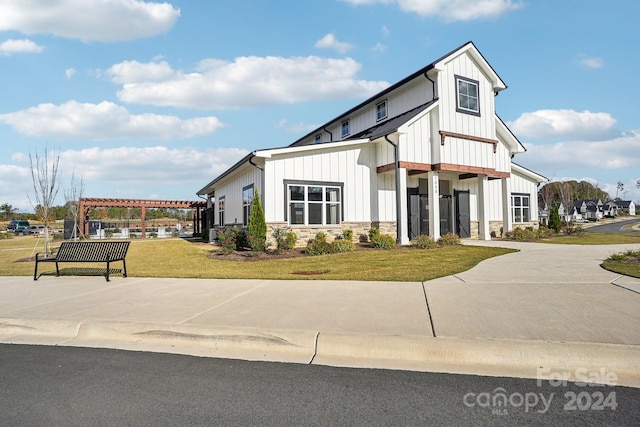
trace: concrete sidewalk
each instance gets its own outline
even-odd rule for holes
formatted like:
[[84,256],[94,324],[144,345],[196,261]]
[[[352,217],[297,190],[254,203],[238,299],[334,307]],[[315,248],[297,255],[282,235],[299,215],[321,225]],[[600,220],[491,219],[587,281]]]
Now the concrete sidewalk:
[[205,356],[320,364],[481,374],[533,378],[553,378],[560,374],[576,380],[576,372],[593,374],[612,373],[617,384],[640,387],[640,280],[622,277],[599,268],[599,264],[612,253],[621,252],[639,245],[578,246],[492,241],[469,241],[465,244],[513,247],[521,251],[485,261],[467,272],[423,283],[292,280],[288,281],[119,278],[107,282],[101,277],[43,277],[35,283],[30,277],[0,277],[0,342],[99,347],[168,352]]

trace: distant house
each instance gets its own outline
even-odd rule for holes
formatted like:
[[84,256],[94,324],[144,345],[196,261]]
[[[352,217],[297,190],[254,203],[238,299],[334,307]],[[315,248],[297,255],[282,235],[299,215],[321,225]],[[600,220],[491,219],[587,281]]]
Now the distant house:
[[[541,225],[547,226],[552,211],[552,207],[545,203],[539,212],[539,220]],[[565,210],[564,206],[562,202],[557,202],[558,209],[558,213],[560,218],[565,218],[566,222],[565,214]]]
[[590,200],[587,200],[584,202],[586,206],[586,213],[584,217],[585,218],[591,221],[597,221],[603,218],[604,215],[603,210],[603,202],[599,199],[594,199]]
[[609,218],[613,218],[617,216],[620,209],[619,202],[613,201],[609,201],[602,205],[603,218],[604,217]]
[[512,158],[526,150],[496,113],[494,97],[507,86],[472,42],[468,42],[324,124],[288,146],[254,151],[200,189],[196,194],[207,197],[208,207],[205,219],[209,228],[247,225],[255,189],[260,194],[269,236],[274,228],[289,227],[298,235],[302,244],[321,230],[330,238],[340,236],[345,229],[351,229],[355,237],[365,235],[373,226],[386,234],[395,235],[398,244],[406,244],[417,235],[429,235],[436,239],[447,232],[455,233],[464,238],[490,239],[492,233],[511,230],[516,226],[538,226],[537,185],[546,178],[513,162]]
[[634,202],[632,201],[617,201],[616,203],[618,206],[620,212],[629,215],[633,216],[636,215],[636,206]]

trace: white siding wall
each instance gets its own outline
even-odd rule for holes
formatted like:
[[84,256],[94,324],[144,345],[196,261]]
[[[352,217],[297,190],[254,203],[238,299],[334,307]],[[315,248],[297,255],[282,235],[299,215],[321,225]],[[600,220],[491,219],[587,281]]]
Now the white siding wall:
[[511,193],[522,193],[530,195],[530,221],[538,221],[538,206],[537,187],[536,183],[531,181],[525,177],[518,174],[512,172],[510,180]]
[[242,196],[243,188],[249,185],[253,184],[255,189],[259,191],[260,195],[264,198],[264,194],[261,182],[261,171],[250,164],[245,164],[238,172],[238,174],[234,174],[232,179],[216,184],[215,219],[216,225],[219,217],[218,212],[218,200],[221,196],[225,198],[225,224],[233,224],[235,220],[237,224],[242,224],[243,219],[242,202]]
[[[376,106],[379,102],[387,100],[387,119],[392,118],[428,102],[433,99],[431,82],[423,77],[418,77],[414,81],[410,82],[385,96],[378,99],[349,115],[350,129],[350,135],[354,135],[372,127],[378,123],[376,117]],[[330,124],[332,125],[326,128],[331,132],[334,141],[338,141],[342,140],[342,121]],[[321,131],[322,142],[329,142],[331,136],[327,132]],[[312,134],[305,143],[313,143],[315,138],[316,134]]]
[[431,114],[427,113],[420,118],[409,125],[407,129],[406,133],[401,133],[400,138],[400,160],[427,164],[431,164],[431,141],[432,137],[431,120]]
[[[496,139],[494,94],[491,83],[481,71],[473,60],[468,55],[459,55],[447,63],[444,68],[438,75],[438,85],[440,97],[439,130],[492,139]],[[447,137],[444,146],[434,143],[434,149],[439,146],[440,154],[435,156],[439,163],[448,163],[489,168],[495,168],[504,164],[503,152],[493,154],[493,144]],[[479,81],[480,116],[456,112],[456,100],[457,92],[455,75]]]
[[371,179],[371,169],[375,169],[375,147],[362,145],[355,148],[331,151],[325,150],[320,150],[302,154],[295,158],[287,158],[282,156],[266,159],[265,166],[265,187],[267,194],[264,205],[266,222],[275,222],[284,221],[286,196],[284,185],[284,180],[295,180],[340,183],[344,184],[344,221],[371,221],[371,207],[369,197],[372,191],[371,186],[376,184]]

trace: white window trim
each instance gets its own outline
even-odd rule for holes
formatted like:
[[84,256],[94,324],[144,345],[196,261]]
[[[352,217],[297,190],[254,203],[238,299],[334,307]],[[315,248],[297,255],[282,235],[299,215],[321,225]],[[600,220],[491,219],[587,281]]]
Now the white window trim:
[[225,224],[224,225],[225,207],[225,196],[221,196],[218,200],[218,218],[219,226],[223,227]]
[[[388,104],[387,100],[383,100],[383,101],[377,103],[375,107],[376,122],[382,121],[388,117]],[[378,113],[379,111],[379,107],[384,104],[384,115],[379,117]]]
[[[350,135],[350,120],[348,119],[341,122],[341,134],[342,138],[344,138]],[[345,133],[345,126],[346,125],[347,130]]]
[[[525,224],[531,222],[531,195],[524,193],[511,193],[511,210],[512,220],[514,224]],[[515,197],[521,198],[521,202],[520,206],[515,206]],[[520,210],[520,221],[516,221],[516,211]],[[522,202],[525,198],[528,200],[528,204],[526,208]],[[524,214],[525,208],[527,213],[526,218]]]
[[[285,181],[285,220],[289,225],[294,227],[299,226],[316,226],[339,227],[343,220],[343,196],[344,192],[343,183],[302,181]],[[322,220],[321,224],[309,224],[309,204],[322,204],[321,212],[322,214]],[[304,205],[303,222],[302,224],[291,222],[291,205],[294,203],[299,203]],[[326,210],[328,205],[338,205],[338,217],[336,223],[327,223]],[[322,201],[308,201],[308,187],[322,187]],[[290,200],[290,187],[304,187],[304,200],[299,201],[295,201]],[[337,201],[332,201],[326,200],[326,189],[337,189],[339,193]]]

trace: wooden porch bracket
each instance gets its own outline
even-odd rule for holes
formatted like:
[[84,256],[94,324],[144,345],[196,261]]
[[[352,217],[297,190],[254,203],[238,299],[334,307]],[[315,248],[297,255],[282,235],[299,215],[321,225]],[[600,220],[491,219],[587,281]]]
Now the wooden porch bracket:
[[493,153],[496,153],[499,141],[497,140],[475,136],[440,130],[439,133],[441,137],[441,145],[444,146],[446,137],[451,137],[469,140],[479,142],[491,144],[493,145]]

